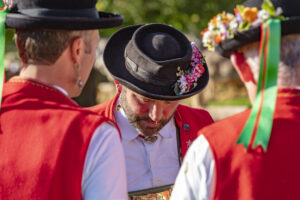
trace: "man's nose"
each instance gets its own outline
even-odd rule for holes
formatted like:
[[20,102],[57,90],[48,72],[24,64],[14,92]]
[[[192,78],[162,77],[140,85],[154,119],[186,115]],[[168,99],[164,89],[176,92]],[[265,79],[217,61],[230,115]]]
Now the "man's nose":
[[161,120],[163,116],[163,105],[159,102],[154,102],[150,105],[149,112],[149,116],[151,120],[157,122]]

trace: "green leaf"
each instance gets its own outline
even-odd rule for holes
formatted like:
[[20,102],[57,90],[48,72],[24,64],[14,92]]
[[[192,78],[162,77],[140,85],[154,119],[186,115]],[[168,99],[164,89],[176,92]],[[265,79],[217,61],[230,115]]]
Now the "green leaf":
[[176,95],[180,95],[180,90],[178,84],[177,82],[174,88],[174,91]]
[[239,26],[239,30],[241,31],[245,31],[249,29],[251,25],[252,24],[247,21],[243,21]]
[[288,20],[287,19],[287,18],[283,16],[280,15],[276,17],[278,19],[282,21]]
[[244,11],[244,9],[245,7],[241,5],[237,5],[236,7],[238,10],[241,15]]
[[261,7],[263,8],[261,9],[268,11],[270,14],[272,16],[276,14],[276,11],[271,1],[269,0],[264,0],[264,1]]

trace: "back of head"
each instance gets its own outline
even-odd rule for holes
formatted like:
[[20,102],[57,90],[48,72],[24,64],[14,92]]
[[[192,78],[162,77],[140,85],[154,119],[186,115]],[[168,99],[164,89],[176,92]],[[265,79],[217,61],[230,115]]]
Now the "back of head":
[[19,55],[22,60],[24,64],[46,65],[50,65],[55,63],[55,62],[73,39],[78,37],[82,37],[85,43],[86,47],[86,52],[89,52],[91,47],[91,43],[89,35],[89,31],[80,31],[58,30],[32,29],[28,30],[20,29],[16,31],[16,42],[18,49]]
[[122,24],[123,20],[122,16],[116,14],[100,12],[95,8],[97,0],[88,0],[84,1],[76,0],[17,0],[15,1],[6,1],[6,7],[8,11],[6,19],[6,27],[17,29],[17,45],[20,51],[20,56],[25,63],[30,64],[53,64],[67,46],[72,39],[76,37],[82,37],[88,45],[88,38],[83,30],[88,30],[114,27]]
[[[5,28],[16,29],[16,42],[20,56],[25,66],[28,65],[32,70],[28,69],[25,74],[25,67],[21,72],[21,76],[24,75],[24,78],[36,79],[50,85],[58,85],[66,90],[70,88],[69,95],[72,88],[70,82],[74,82],[78,79],[77,84],[80,89],[84,85],[94,61],[94,53],[99,37],[96,30],[120,26],[123,22],[123,17],[117,14],[98,11],[96,7],[97,0],[88,0],[84,1],[76,0],[22,0],[8,1],[3,1],[4,5],[1,9],[5,20]],[[40,65],[53,65],[55,63],[55,68],[38,67]],[[75,48],[80,49],[80,54],[76,52]],[[62,76],[52,81],[59,74]],[[70,47],[68,52],[64,51]],[[65,74],[71,77],[65,77],[64,74]],[[81,69],[81,65],[86,66]],[[61,55],[67,55],[62,58]],[[35,72],[39,69],[39,73]]]
[[[299,76],[297,79],[297,73],[300,69],[300,34],[295,34],[291,35],[287,35],[282,37],[281,42],[280,53],[280,57],[278,73],[278,87],[283,87],[293,88],[299,85]],[[259,43],[252,43],[241,47],[238,51],[243,53],[247,63],[249,64],[253,73],[256,82],[258,81],[260,57],[259,56]]]
[[116,14],[97,11],[96,6],[97,0],[87,0],[83,1],[79,0],[16,0],[14,1],[3,1],[4,7],[8,12],[7,13],[5,22],[6,28],[16,29],[17,37],[16,39],[17,45],[20,51],[20,56],[25,63],[30,64],[53,64],[74,37],[82,37],[88,45],[88,37],[86,37],[86,33],[79,30],[88,30],[109,28],[121,25],[123,21],[123,16]]

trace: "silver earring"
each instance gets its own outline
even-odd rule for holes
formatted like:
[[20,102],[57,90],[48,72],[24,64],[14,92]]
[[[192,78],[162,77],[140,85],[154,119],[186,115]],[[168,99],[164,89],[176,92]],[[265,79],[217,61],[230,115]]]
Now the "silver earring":
[[81,88],[82,88],[83,83],[82,82],[80,78],[79,79],[77,82],[78,87]]

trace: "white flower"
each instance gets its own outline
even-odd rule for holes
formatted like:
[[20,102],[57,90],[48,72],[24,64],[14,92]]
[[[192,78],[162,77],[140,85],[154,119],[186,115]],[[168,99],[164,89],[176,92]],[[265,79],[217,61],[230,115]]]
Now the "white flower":
[[211,43],[213,40],[214,33],[212,31],[208,31],[204,33],[203,38],[203,42],[206,43]]
[[185,76],[184,75],[180,77],[178,81],[180,84],[179,83],[180,93],[178,94],[183,94],[189,91],[187,91],[188,87],[188,84]]
[[227,18],[231,20],[235,18],[235,15],[234,15],[230,13],[226,13],[226,16],[229,17]]
[[284,12],[283,11],[281,7],[277,7],[276,11],[275,16],[279,16],[280,15]]
[[230,31],[230,35],[232,35],[236,33],[237,31],[238,33],[238,27],[239,25],[236,19],[233,20],[229,22]]
[[270,13],[268,11],[264,10],[260,10],[258,13],[258,19],[262,21],[263,22],[269,18],[270,18]]
[[227,27],[225,26],[226,25],[221,22],[218,22],[217,24],[217,28],[218,27],[220,32],[223,33],[227,31]]

